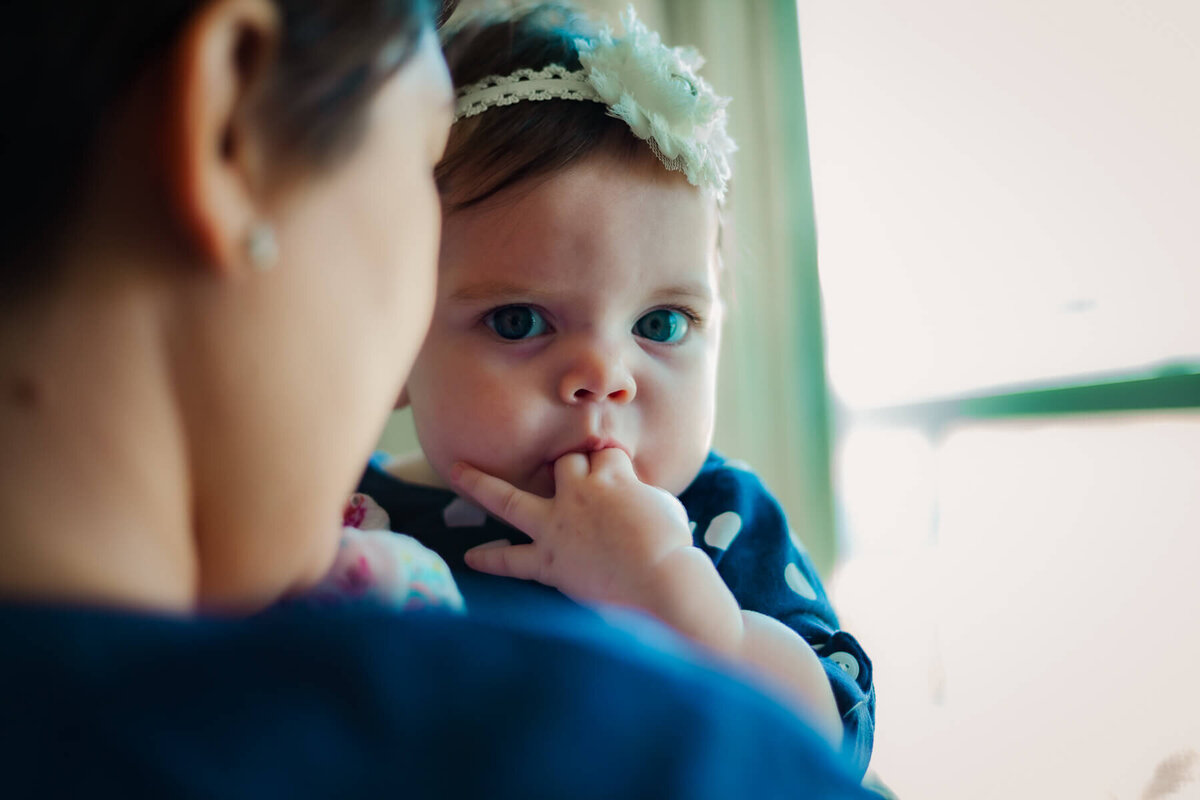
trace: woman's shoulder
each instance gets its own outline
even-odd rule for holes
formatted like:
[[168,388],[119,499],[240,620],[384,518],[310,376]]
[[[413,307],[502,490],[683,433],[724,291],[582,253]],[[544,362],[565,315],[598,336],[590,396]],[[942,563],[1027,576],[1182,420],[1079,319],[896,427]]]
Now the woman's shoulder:
[[[0,606],[0,678],[8,688],[0,697],[6,735],[0,758],[6,775],[37,777],[41,790],[188,792],[204,796],[364,794],[371,791],[404,791],[407,796],[671,796],[693,769],[713,777],[712,787],[684,793],[691,797],[729,796],[716,789],[748,781],[771,796],[787,781],[814,780],[839,791],[828,796],[857,796],[842,768],[811,731],[760,693],[679,652],[658,651],[589,615],[560,608],[546,617],[458,617],[434,612],[403,614],[376,607],[278,609],[246,619],[196,619],[84,609]],[[662,732],[688,728],[688,740],[664,744]],[[551,781],[542,764],[575,764]],[[536,759],[519,743],[540,742]],[[675,754],[659,760],[665,746]]]

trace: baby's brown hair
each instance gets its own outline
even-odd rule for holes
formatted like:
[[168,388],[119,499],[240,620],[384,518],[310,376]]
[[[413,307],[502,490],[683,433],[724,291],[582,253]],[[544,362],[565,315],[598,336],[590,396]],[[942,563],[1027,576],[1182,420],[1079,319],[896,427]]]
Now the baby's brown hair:
[[[590,154],[602,150],[626,159],[655,158],[649,146],[632,133],[626,123],[609,115],[607,107],[601,103],[556,99],[489,108],[485,113],[459,121],[452,130],[445,155],[436,168],[436,177],[445,210],[451,212],[471,207],[524,180],[555,172]],[[502,16],[477,15],[444,36],[443,47],[455,87],[468,86],[490,76],[506,76],[522,68],[537,70],[556,64],[573,71],[581,68],[576,39],[591,39],[596,33],[582,14],[564,2],[537,4]]]

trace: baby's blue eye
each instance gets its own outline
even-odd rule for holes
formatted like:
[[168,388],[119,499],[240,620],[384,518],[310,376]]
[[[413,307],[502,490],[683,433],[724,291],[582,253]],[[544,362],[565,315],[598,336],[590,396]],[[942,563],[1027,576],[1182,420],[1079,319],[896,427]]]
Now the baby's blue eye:
[[683,313],[672,309],[656,309],[642,316],[634,325],[633,334],[660,343],[676,343],[683,339],[689,329],[689,320]]
[[546,332],[548,325],[540,313],[531,307],[515,305],[501,308],[489,313],[485,319],[485,324],[498,335],[507,340],[521,340],[541,335]]

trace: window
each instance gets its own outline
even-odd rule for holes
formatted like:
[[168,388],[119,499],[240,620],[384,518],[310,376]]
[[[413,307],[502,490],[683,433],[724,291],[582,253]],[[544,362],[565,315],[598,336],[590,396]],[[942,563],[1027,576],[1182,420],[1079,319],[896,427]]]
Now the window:
[[1200,211],[1200,104],[1194,84],[1200,65],[1200,6],[1187,0],[1156,2],[1054,0],[1036,5],[918,0],[909,3],[800,1],[801,34],[832,388],[852,406],[885,405],[990,388],[1200,363],[1200,332],[1195,310],[1200,291],[1200,235],[1194,221]]
[[874,766],[901,797],[1141,797],[1158,766],[1176,760],[1200,776],[1200,690],[1191,674],[1200,657],[1195,621],[1200,612],[1200,312],[1200,148],[1200,93],[1200,5],[1183,0],[1153,2],[1051,0],[1040,4],[798,0],[835,434],[835,491],[843,561],[831,584],[841,615],[875,658],[880,712]]

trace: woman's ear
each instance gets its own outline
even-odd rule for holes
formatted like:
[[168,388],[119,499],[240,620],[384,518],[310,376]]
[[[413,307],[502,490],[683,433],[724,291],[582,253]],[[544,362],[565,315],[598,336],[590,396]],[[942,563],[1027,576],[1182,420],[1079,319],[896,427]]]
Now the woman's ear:
[[207,4],[193,16],[172,52],[167,90],[166,173],[170,199],[186,233],[205,263],[222,274],[237,274],[253,266],[253,237],[266,221],[262,200],[265,168],[261,158],[261,134],[253,125],[252,107],[266,71],[270,68],[280,33],[278,10],[269,0],[218,0]]

